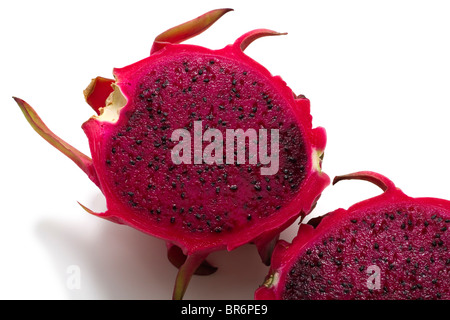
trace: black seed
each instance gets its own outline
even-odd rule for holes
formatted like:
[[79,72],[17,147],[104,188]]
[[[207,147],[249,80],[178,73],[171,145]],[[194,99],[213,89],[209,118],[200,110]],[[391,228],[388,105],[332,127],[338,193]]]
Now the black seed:
[[247,216],[247,220],[250,221],[252,218],[251,214],[248,214]]
[[232,85],[236,85],[237,82],[236,79],[233,79],[232,81]]
[[196,76],[195,78],[194,76],[192,79],[192,82],[196,82],[197,80]]
[[205,97],[204,97],[201,99],[205,102],[207,102],[207,98]]
[[128,192],[126,193],[130,196],[134,196],[134,193],[132,192]]
[[223,110],[224,109],[226,108],[222,105],[219,105],[219,109]]
[[433,220],[438,216],[435,214],[431,216],[432,221]]
[[405,229],[406,227],[405,223],[402,223],[401,225],[401,229]]
[[181,198],[184,199],[185,199],[185,194],[183,191],[181,194]]
[[160,170],[159,169],[159,166],[155,166],[154,169],[156,171]]
[[233,191],[237,190],[238,186],[237,188],[237,185],[231,185],[230,188],[230,190],[234,190]]
[[358,220],[354,219],[349,220],[353,223],[357,223],[357,221]]
[[136,143],[137,144],[139,145],[142,144],[143,141],[141,140],[137,140]]
[[106,160],[106,164],[110,165],[111,164],[111,160],[107,159],[109,160]]
[[175,221],[175,217],[171,217],[170,222],[173,224]]
[[374,243],[374,249],[379,249],[379,247],[378,243]]
[[132,165],[135,165],[135,161],[131,160],[130,161],[129,163]]
[[116,153],[116,148],[113,147],[111,151],[112,151],[113,154]]
[[203,69],[200,69],[198,72],[199,75],[202,75],[203,73]]
[[216,187],[216,193],[220,193],[220,187]]
[[218,233],[222,232],[222,227],[217,227],[213,230],[217,233]]
[[271,190],[271,186],[269,185],[266,187],[267,191],[270,191]]
[[261,190],[261,186],[260,185],[256,185],[254,186],[255,190],[260,191]]
[[215,63],[215,61],[214,60],[210,60],[209,62],[211,65]]
[[446,228],[445,226],[441,228],[440,231],[445,232],[447,230],[447,226]]
[[360,266],[359,269],[359,271],[363,271],[365,269],[364,266]]
[[198,213],[196,215],[195,213],[195,217],[198,219],[201,219],[201,215]]

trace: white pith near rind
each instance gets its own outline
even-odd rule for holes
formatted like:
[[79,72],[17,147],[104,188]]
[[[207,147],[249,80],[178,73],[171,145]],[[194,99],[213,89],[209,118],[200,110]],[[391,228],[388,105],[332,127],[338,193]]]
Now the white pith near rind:
[[119,118],[120,110],[127,104],[127,100],[117,85],[113,83],[112,85],[114,89],[108,97],[105,103],[105,107],[99,109],[100,115],[93,117],[100,121],[105,121],[113,123],[117,122]]
[[264,286],[268,288],[275,287],[277,286],[280,279],[280,275],[279,272],[275,271],[264,283]]
[[321,165],[323,157],[323,150],[314,150],[312,154],[312,164],[313,170],[314,170],[320,173],[322,170]]

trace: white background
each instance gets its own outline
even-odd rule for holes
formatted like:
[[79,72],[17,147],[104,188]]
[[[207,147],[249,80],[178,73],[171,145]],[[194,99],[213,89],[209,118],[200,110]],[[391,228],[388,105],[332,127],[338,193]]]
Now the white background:
[[[327,128],[328,141],[322,169],[331,176],[362,170],[377,171],[389,177],[406,193],[412,196],[431,196],[450,199],[450,125],[450,6],[448,1],[241,1],[3,1],[0,5],[0,68],[1,148],[0,299],[169,299],[177,270],[166,260],[164,243],[127,227],[116,225],[89,215],[78,206],[78,201],[99,212],[105,207],[102,194],[73,163],[42,139],[31,129],[11,97],[17,96],[29,102],[53,131],[82,151],[89,154],[87,139],[79,126],[94,113],[84,101],[82,91],[96,75],[112,77],[112,67],[122,67],[148,56],[154,37],[164,30],[215,8],[229,7],[234,9],[203,34],[187,42],[219,49],[251,29],[266,28],[290,33],[286,36],[263,38],[252,44],[246,52],[275,74],[279,74],[297,94],[305,94],[311,101],[313,125]],[[186,299],[252,299],[254,290],[261,284],[268,269],[259,262],[254,246],[246,245],[232,252],[212,253],[210,260],[220,268],[210,277],[194,277],[186,294]],[[366,182],[341,182],[326,189],[313,215],[319,215],[378,194],[380,190]],[[73,264],[81,270],[81,289],[71,290],[67,285],[68,269]],[[290,240],[296,232],[297,224],[281,234],[283,239]]]

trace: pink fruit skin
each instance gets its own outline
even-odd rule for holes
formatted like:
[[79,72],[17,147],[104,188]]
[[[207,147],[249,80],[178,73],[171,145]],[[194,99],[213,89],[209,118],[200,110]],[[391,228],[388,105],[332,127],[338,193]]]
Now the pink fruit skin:
[[[254,30],[243,35],[233,44],[219,50],[213,50],[193,45],[184,45],[179,43],[205,30],[230,9],[218,9],[166,31],[156,38],[149,57],[125,67],[113,69],[115,80],[97,77],[84,92],[86,100],[98,115],[102,113],[102,103],[113,91],[112,83],[118,87],[127,102],[120,112],[117,122],[109,122],[92,117],[81,126],[88,138],[92,159],[84,155],[58,137],[48,129],[33,109],[23,100],[15,98],[30,123],[39,134],[74,161],[101,190],[107,200],[107,212],[96,213],[82,205],[87,212],[116,223],[127,225],[150,235],[163,239],[168,243],[170,261],[177,260],[176,265],[181,265],[174,290],[174,299],[181,299],[191,276],[211,252],[224,249],[232,250],[246,243],[255,243],[264,261],[270,259],[271,245],[277,238],[280,232],[291,224],[299,217],[309,213],[323,190],[330,182],[329,177],[321,171],[321,157],[326,144],[326,133],[322,127],[312,128],[312,120],[309,100],[302,96],[297,97],[279,76],[272,76],[268,70],[242,52],[252,41],[264,36],[280,35],[280,33],[265,29]],[[290,202],[285,204],[277,213],[246,228],[237,228],[235,232],[223,233],[191,233],[158,226],[149,217],[127,207],[119,199],[109,180],[106,163],[111,150],[107,143],[113,138],[116,128],[124,125],[128,119],[126,113],[134,110],[133,100],[138,94],[137,81],[152,71],[153,66],[174,60],[180,52],[194,56],[208,56],[227,59],[239,65],[247,65],[262,77],[268,79],[276,90],[279,100],[289,107],[301,132],[306,153],[309,157],[299,191]],[[170,249],[174,245],[178,246],[187,258],[183,263],[179,252]],[[214,272],[215,268],[211,267],[204,263],[202,274]]]
[[[288,274],[296,262],[309,250],[316,244],[330,234],[330,230],[338,230],[343,223],[353,219],[359,221],[370,217],[371,213],[386,210],[387,213],[390,208],[421,208],[426,214],[429,220],[432,221],[433,212],[438,212],[449,223],[450,213],[450,201],[436,198],[413,198],[406,195],[388,179],[380,174],[368,171],[364,171],[336,177],[333,183],[341,180],[352,179],[366,180],[376,184],[385,191],[381,195],[356,203],[346,210],[341,208],[324,215],[316,227],[309,224],[301,224],[298,233],[291,243],[282,240],[278,242],[273,252],[270,270],[265,283],[257,289],[254,296],[256,300],[279,300],[283,298]],[[440,258],[444,261],[443,273],[438,276],[441,281],[441,292],[436,294],[438,299],[450,299],[450,284],[448,274],[450,267],[450,254],[446,251]],[[392,295],[386,295],[383,299],[402,299],[402,294],[392,293]],[[448,234],[443,226],[443,235],[439,238],[444,241],[444,247],[448,242]],[[354,299],[354,297],[342,295],[338,299]],[[363,296],[358,299],[371,299],[370,297]],[[303,297],[307,299],[314,299],[318,296],[313,297]],[[421,237],[414,241],[424,241]],[[273,280],[274,275],[276,279],[276,284]],[[331,278],[337,276],[332,274]],[[378,300],[384,297],[377,297]],[[425,249],[428,244],[424,244]],[[348,273],[353,272],[348,269]],[[365,275],[365,279],[369,276]]]

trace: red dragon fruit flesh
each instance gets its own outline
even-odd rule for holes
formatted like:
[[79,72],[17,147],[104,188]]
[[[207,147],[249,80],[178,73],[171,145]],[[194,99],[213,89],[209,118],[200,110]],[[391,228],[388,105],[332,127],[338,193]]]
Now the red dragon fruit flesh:
[[329,178],[320,168],[326,141],[325,129],[313,128],[309,100],[302,95],[297,96],[279,76],[272,76],[267,69],[243,53],[247,46],[261,37],[281,34],[267,29],[253,30],[240,37],[232,44],[218,50],[180,43],[204,31],[231,9],[216,9],[168,30],[156,37],[149,56],[131,65],[113,70],[114,80],[101,77],[94,78],[84,92],[86,101],[97,113],[81,126],[89,140],[91,157],[86,156],[50,131],[30,105],[19,98],[14,98],[32,127],[46,140],[76,163],[99,188],[106,198],[107,212],[96,213],[83,206],[89,213],[113,222],[126,225],[166,241],[169,260],[179,268],[172,298],[182,299],[192,274],[210,274],[216,270],[205,259],[212,252],[219,250],[232,250],[246,243],[254,243],[265,263],[269,263],[272,250],[280,232],[299,218],[309,213],[323,190],[329,183]]
[[450,225],[450,201],[434,198],[412,198],[406,195],[384,176],[373,172],[359,172],[336,177],[333,183],[348,179],[359,179],[369,181],[380,187],[385,192],[380,195],[353,205],[348,210],[340,209],[301,225],[298,234],[290,244],[285,241],[278,242],[273,253],[270,270],[265,282],[255,293],[255,299],[283,299],[287,300],[316,299],[382,299],[395,300],[418,299],[450,299],[450,254],[448,250],[450,239],[448,229]]

